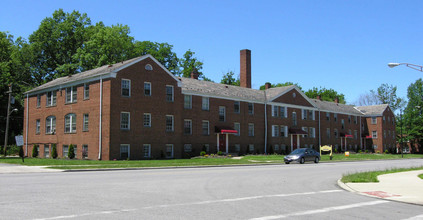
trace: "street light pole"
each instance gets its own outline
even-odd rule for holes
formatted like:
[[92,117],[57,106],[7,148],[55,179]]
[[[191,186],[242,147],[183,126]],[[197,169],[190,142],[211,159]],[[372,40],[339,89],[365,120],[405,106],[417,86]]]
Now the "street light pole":
[[402,132],[403,128],[402,130],[403,125],[402,110],[403,109],[400,109],[400,113],[401,125],[400,130],[401,128],[400,132],[401,130],[401,146],[400,144],[401,148],[401,155],[403,159],[403,130]]
[[12,94],[12,84],[10,84],[9,87],[8,93],[8,99],[7,114],[6,125],[5,132],[4,149],[4,157],[6,157],[7,153],[8,136],[9,121],[10,115],[11,96]]
[[391,68],[393,68],[400,65],[404,65],[410,68],[417,70],[421,72],[423,72],[423,66],[407,63],[388,63],[388,66]]

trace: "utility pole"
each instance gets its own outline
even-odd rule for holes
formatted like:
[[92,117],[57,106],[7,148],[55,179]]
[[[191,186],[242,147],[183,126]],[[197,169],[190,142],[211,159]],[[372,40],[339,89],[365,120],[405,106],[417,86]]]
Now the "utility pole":
[[402,110],[401,108],[400,110],[400,114],[401,124],[401,128],[400,126],[401,130],[401,146],[400,144],[401,148],[401,155],[403,159],[403,131],[402,133],[403,128],[402,130],[403,125]]
[[12,84],[10,84],[9,87],[8,93],[8,98],[7,115],[6,124],[5,133],[4,150],[4,157],[6,157],[7,153],[8,136],[9,121],[10,115],[11,98],[12,92]]

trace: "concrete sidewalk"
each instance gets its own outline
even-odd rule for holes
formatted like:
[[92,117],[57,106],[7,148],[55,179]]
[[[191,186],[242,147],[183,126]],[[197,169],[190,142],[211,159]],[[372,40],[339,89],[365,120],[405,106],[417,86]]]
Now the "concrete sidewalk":
[[423,179],[418,178],[418,175],[423,174],[423,170],[416,170],[418,171],[397,172],[399,173],[386,174],[378,176],[379,183],[347,183],[345,184],[338,180],[338,185],[347,190],[353,192],[368,196],[390,200],[421,205],[423,205]]
[[53,172],[61,172],[64,170],[52,169],[47,169],[46,166],[25,166],[21,165],[11,164],[0,163],[0,174],[5,174],[24,173],[34,173]]

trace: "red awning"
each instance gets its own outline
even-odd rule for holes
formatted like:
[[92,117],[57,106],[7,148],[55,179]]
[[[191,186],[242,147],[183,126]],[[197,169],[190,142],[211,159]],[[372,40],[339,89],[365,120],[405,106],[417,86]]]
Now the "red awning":
[[372,137],[373,136],[369,135],[365,137],[368,139],[372,139]]
[[289,134],[293,134],[300,135],[309,134],[301,129],[289,128],[288,131]]
[[353,138],[353,135],[345,135],[345,138]]
[[216,133],[227,134],[236,134],[238,133],[236,129],[235,131],[232,127],[226,126],[215,126],[215,131]]

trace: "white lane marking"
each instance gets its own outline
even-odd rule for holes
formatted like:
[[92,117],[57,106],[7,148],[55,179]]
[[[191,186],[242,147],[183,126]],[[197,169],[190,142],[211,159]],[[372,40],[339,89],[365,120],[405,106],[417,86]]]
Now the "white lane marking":
[[423,214],[421,215],[416,216],[409,218],[403,220],[422,220],[423,218]]
[[309,215],[313,214],[322,213],[339,210],[349,209],[354,208],[366,206],[375,205],[386,203],[389,203],[389,201],[374,201],[370,202],[367,202],[351,204],[350,205],[338,206],[323,208],[321,209],[311,210],[300,212],[290,213],[282,215],[268,216],[250,219],[251,220],[266,220],[279,219],[297,216]]
[[123,212],[131,212],[140,210],[145,209],[164,208],[180,206],[199,205],[209,204],[214,203],[231,202],[235,202],[249,200],[268,198],[277,197],[286,197],[295,196],[308,195],[319,194],[330,193],[343,192],[343,190],[326,190],[324,191],[310,192],[283,194],[268,195],[256,196],[236,198],[229,199],[215,200],[203,201],[199,202],[185,203],[174,204],[160,205],[143,207],[138,209],[127,209],[106,211],[102,211],[89,213],[85,213],[77,215],[55,216],[56,217],[43,218],[33,219],[36,220],[46,220],[63,219],[76,218],[86,216],[94,215],[111,214]]

